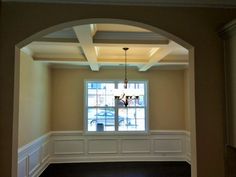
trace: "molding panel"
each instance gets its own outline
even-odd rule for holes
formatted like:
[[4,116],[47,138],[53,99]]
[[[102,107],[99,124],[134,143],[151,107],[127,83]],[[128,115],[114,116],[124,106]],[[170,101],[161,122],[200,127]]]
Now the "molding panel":
[[24,157],[26,158],[22,158],[21,160],[18,160],[18,177],[27,177],[28,176],[27,171],[28,171],[28,167],[27,164],[28,166],[27,157]]
[[134,161],[186,161],[191,164],[191,155],[190,136],[189,132],[183,131],[152,131],[146,135],[85,135],[80,131],[58,131],[56,132],[51,132],[41,137],[26,145],[18,150],[18,177],[38,177],[47,166],[51,163],[95,162]]
[[86,142],[88,143],[87,145],[88,149],[87,147],[87,152],[90,154],[117,154],[118,152],[118,144],[116,139],[90,139]]
[[18,177],[38,177],[41,173],[49,164],[49,162],[51,154],[51,150],[50,133],[48,133],[35,140],[28,144],[18,149]]
[[29,176],[33,176],[32,175],[36,169],[40,166],[40,162],[41,150],[40,152],[41,148],[36,149],[34,152],[33,152],[29,154],[28,158],[29,172]]
[[53,148],[53,154],[51,157],[51,162],[54,163],[84,162],[126,161],[187,161],[186,156],[187,158],[187,144],[186,137],[189,132],[183,131],[152,131],[146,135],[83,135],[83,132],[77,131],[69,132],[62,132],[59,131],[51,133]]
[[60,140],[54,140],[53,143],[54,141],[53,145],[54,149],[53,150],[53,154],[59,155],[76,154],[83,154],[84,152],[84,140],[78,139],[64,139]]
[[154,142],[154,152],[157,153],[182,153],[184,151],[183,146],[183,140],[181,139],[155,139]]
[[131,154],[136,153],[136,154],[143,153],[151,153],[151,147],[150,145],[151,141],[147,139],[124,139],[120,142],[122,142],[122,149],[121,153]]

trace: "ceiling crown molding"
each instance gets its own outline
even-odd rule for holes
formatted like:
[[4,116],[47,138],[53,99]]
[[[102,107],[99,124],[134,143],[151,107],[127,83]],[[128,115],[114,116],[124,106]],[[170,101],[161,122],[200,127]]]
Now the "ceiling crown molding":
[[215,7],[232,8],[236,8],[236,1],[234,0],[223,0],[225,1],[219,0],[187,0],[189,1],[183,0],[121,0],[117,1],[113,0],[1,0],[4,2],[22,2],[41,3],[55,3],[74,4],[88,4],[115,5],[130,5],[134,6],[135,3],[135,5],[144,6],[162,6],[191,7]]

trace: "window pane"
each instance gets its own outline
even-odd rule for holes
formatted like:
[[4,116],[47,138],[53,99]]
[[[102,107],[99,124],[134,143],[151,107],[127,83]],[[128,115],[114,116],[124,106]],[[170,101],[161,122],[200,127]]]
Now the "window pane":
[[115,88],[115,84],[113,83],[102,83],[90,82],[87,84],[88,90],[88,105],[89,107],[92,106],[102,107],[107,106],[114,106],[114,102],[113,89]]
[[89,108],[88,111],[88,131],[100,131],[98,132],[107,131],[114,131],[115,129],[115,113],[114,108]]
[[140,99],[136,100],[136,106],[139,107],[141,106],[142,107],[146,106],[145,105],[145,103],[144,96],[139,96],[139,98]]
[[97,104],[97,99],[96,95],[88,95],[88,106],[92,107],[90,106],[96,106]]
[[132,108],[119,108],[118,113],[119,119],[119,123],[118,130],[121,131],[144,131],[145,129],[145,121],[144,112],[144,108],[138,108],[140,109]]

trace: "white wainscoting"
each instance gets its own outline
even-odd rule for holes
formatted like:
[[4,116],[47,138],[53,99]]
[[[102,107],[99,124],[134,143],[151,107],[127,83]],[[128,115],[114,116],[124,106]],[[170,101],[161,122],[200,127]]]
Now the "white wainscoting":
[[51,137],[51,133],[48,133],[28,144],[19,149],[18,150],[18,177],[38,177],[41,173],[49,164],[49,162],[51,154],[51,143],[50,139]]
[[116,161],[186,161],[190,162],[189,159],[187,161],[187,144],[186,137],[188,133],[185,131],[152,131],[147,135],[83,135],[83,132],[77,131],[70,132],[66,131],[65,132],[59,131],[61,132],[51,132],[52,147],[53,147],[51,159],[51,163],[83,162],[93,162]]
[[183,131],[152,131],[146,135],[84,135],[82,131],[55,131],[47,134],[19,149],[18,154],[18,177],[38,177],[45,168],[51,163],[96,162],[129,161],[186,161],[191,164],[190,140],[190,136],[189,132]]

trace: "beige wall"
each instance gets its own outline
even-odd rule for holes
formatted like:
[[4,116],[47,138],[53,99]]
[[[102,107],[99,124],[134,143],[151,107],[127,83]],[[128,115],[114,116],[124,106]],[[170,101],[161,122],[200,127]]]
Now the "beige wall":
[[[52,69],[52,103],[52,130],[56,131],[63,130],[83,130],[83,121],[84,117],[83,113],[84,107],[84,79],[123,79],[123,69],[102,69],[98,72],[93,72],[88,69]],[[139,72],[136,70],[128,70],[128,78],[133,79],[148,80],[149,84],[149,112],[150,130],[181,130],[185,129],[184,100],[184,72],[180,70],[175,71],[153,70],[146,72]]]
[[18,128],[19,133],[18,146],[20,147],[28,143],[37,138],[50,131],[50,72],[46,64],[33,61],[31,57],[23,52],[21,52],[20,57],[20,87],[19,110],[19,130]]

